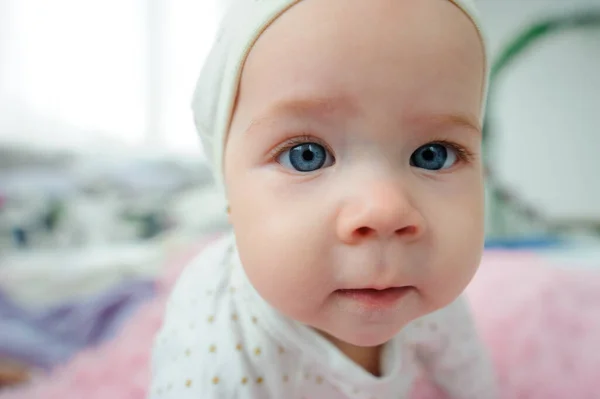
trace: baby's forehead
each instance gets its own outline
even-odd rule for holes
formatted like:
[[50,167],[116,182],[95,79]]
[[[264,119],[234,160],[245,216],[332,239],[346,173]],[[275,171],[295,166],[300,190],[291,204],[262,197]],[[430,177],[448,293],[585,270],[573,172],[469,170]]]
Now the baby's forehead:
[[333,75],[359,62],[367,63],[384,62],[394,58],[405,64],[416,63],[420,58],[428,57],[431,64],[436,63],[435,68],[440,68],[446,57],[460,58],[466,53],[474,51],[482,53],[481,41],[473,21],[450,0],[347,0],[301,0],[285,10],[265,27],[247,49],[243,67],[257,62],[261,68],[268,62],[277,63],[281,69],[289,65],[286,61],[301,52],[303,60],[293,60],[296,64],[306,66],[315,58],[326,60],[319,69],[334,68]]
[[[327,2],[304,0],[308,4],[320,5],[346,1],[356,5],[356,9],[350,10],[342,5],[330,6],[329,13],[342,12],[347,18],[332,25],[328,14],[318,15],[310,7],[291,9],[271,25],[257,40],[247,57],[241,76],[238,101],[242,102],[251,96],[252,107],[263,102],[274,103],[295,101],[298,110],[303,111],[310,105],[326,112],[356,107],[357,99],[367,99],[373,102],[384,100],[391,113],[399,94],[410,95],[414,104],[425,101],[428,94],[435,94],[438,98],[433,102],[452,101],[451,95],[481,83],[484,64],[480,49],[479,39],[473,26],[448,0],[418,0],[433,3],[412,13],[422,13],[443,4],[449,7],[433,18],[438,24],[435,30],[422,25],[420,20],[408,21],[401,27],[395,17],[384,18],[385,9],[370,10],[365,0],[332,0]],[[310,31],[295,29],[309,17],[313,17]],[[450,11],[454,12],[452,21],[445,17]],[[454,81],[462,79],[464,84],[457,86]],[[402,8],[391,10],[400,14]],[[368,21],[363,23],[362,19],[366,14]],[[440,93],[431,93],[437,89]]]

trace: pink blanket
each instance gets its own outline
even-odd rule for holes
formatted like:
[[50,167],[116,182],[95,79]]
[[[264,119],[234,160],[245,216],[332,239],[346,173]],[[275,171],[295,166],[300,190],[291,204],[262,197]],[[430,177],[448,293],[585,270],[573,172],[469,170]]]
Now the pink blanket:
[[[481,269],[467,291],[480,331],[492,354],[499,375],[503,399],[597,399],[600,389],[600,272],[555,269],[534,255],[520,253],[488,252],[484,257]],[[0,394],[0,399],[144,399],[149,381],[149,363],[153,337],[160,325],[164,306],[169,290],[187,259],[200,248],[196,248],[173,263],[161,280],[161,294],[143,307],[114,340],[103,346],[80,353],[70,363],[26,387]],[[419,399],[441,399],[442,396],[426,385],[420,385],[413,396]]]

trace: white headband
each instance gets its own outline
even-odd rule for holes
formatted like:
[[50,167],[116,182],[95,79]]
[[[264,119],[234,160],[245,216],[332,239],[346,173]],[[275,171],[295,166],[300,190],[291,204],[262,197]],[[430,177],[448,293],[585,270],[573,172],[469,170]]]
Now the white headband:
[[[242,68],[248,54],[257,39],[268,26],[288,9],[300,0],[219,0],[219,29],[198,80],[192,103],[195,124],[201,139],[204,151],[211,167],[219,190],[224,196],[225,192],[223,177],[223,160],[224,148],[236,97]],[[483,111],[485,111],[489,74],[489,58],[485,35],[481,27],[480,19],[473,0],[450,0],[465,12],[479,31],[486,55],[486,79],[484,91]]]

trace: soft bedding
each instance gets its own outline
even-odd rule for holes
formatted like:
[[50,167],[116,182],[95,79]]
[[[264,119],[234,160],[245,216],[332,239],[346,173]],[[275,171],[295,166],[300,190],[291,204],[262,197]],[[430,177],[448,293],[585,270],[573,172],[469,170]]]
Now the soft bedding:
[[[600,312],[600,258],[595,267],[590,264],[585,268],[564,264],[533,251],[488,250],[484,256],[480,270],[467,291],[479,329],[493,357],[497,369],[503,399],[596,399],[600,388],[598,373],[600,369],[600,320],[597,316]],[[144,303],[112,340],[79,353],[67,364],[57,368],[50,374],[37,377],[31,385],[0,393],[0,399],[81,399],[144,399],[150,377],[149,364],[153,337],[160,325],[165,302],[170,288],[188,259],[200,250],[202,244],[171,264],[159,280],[157,295]],[[415,389],[414,399],[442,399],[442,395],[433,390],[426,381]]]

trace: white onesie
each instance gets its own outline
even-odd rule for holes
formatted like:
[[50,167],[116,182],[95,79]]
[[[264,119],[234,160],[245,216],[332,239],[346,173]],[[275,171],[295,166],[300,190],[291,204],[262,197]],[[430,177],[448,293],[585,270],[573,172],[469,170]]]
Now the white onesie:
[[149,399],[388,399],[408,398],[415,379],[422,370],[454,399],[496,399],[494,380],[490,362],[479,341],[465,301],[460,298],[447,307],[417,320],[406,327],[385,346],[382,362],[382,377],[375,377],[354,363],[313,330],[280,314],[263,300],[249,283],[237,255],[234,236],[229,235],[207,249],[185,269],[169,300],[163,326],[156,339],[153,357],[153,378]]

